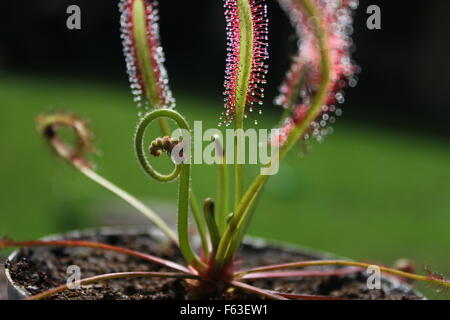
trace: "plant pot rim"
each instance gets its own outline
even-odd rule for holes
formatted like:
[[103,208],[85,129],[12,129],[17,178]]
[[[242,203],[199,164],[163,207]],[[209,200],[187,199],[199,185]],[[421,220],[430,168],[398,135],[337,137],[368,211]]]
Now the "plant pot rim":
[[[168,240],[160,230],[153,226],[116,226],[110,227],[89,228],[60,233],[52,234],[39,239],[44,240],[57,240],[68,237],[75,238],[80,236],[99,235],[132,235],[147,234],[153,237],[157,242],[167,242]],[[301,252],[317,259],[336,259],[353,260],[348,258],[340,256],[319,250],[314,250],[310,248],[286,242],[252,236],[247,236],[243,242],[256,248],[261,248],[269,246],[275,249],[281,249],[285,251],[297,252]],[[5,274],[7,282],[7,295],[9,300],[17,300],[24,299],[32,295],[22,286],[18,284],[13,280],[9,269],[5,266]],[[394,288],[408,287],[418,299],[426,300],[426,297],[419,291],[404,284],[392,277],[384,277],[383,279],[389,283]],[[13,262],[22,249],[17,249],[8,256],[6,262]]]

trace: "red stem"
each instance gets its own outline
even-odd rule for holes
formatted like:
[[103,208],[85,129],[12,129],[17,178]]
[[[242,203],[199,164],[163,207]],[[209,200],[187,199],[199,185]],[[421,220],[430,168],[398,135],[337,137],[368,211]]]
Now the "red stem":
[[271,292],[267,290],[252,286],[248,284],[238,281],[231,281],[230,284],[235,287],[245,290],[245,291],[260,295],[261,296],[274,300],[288,300],[287,298]]
[[50,246],[73,247],[84,247],[105,250],[118,252],[137,257],[147,261],[161,265],[187,274],[193,274],[193,272],[187,268],[174,262],[143,253],[125,248],[106,244],[88,241],[74,240],[56,240],[42,241],[38,240],[30,241],[16,242],[6,239],[2,239],[4,240],[0,240],[0,248],[9,247],[31,247]]
[[351,274],[364,270],[360,268],[341,268],[341,269],[321,271],[322,270],[314,270],[292,271],[286,271],[264,272],[252,273],[242,276],[241,279],[263,279],[276,278],[311,277],[322,277],[339,276]]

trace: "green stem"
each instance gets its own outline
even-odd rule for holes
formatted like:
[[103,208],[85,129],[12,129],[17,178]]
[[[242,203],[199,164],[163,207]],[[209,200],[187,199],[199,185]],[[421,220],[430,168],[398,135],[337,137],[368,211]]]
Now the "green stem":
[[157,172],[148,161],[145,155],[144,138],[147,127],[156,119],[162,117],[166,117],[175,121],[180,128],[190,132],[189,126],[186,120],[176,111],[169,109],[159,109],[147,113],[142,119],[138,126],[135,138],[135,146],[138,159],[141,165],[150,176],[161,182],[169,182],[174,180],[180,176],[179,186],[178,215],[178,236],[181,251],[188,264],[192,266],[199,271],[203,270],[207,267],[199,258],[193,250],[191,246],[189,237],[188,220],[190,184],[190,159],[185,160],[177,165],[173,172],[168,175],[163,175]]
[[[180,247],[182,250],[184,256],[189,265],[191,265],[198,270],[202,270],[205,266],[204,265],[196,254],[192,249],[190,244],[189,233],[188,210],[189,212],[189,197],[190,171],[190,164],[182,164],[182,169],[180,177],[179,185],[178,216],[178,231],[180,242]],[[208,254],[208,251],[205,252]]]
[[213,199],[209,198],[207,198],[204,203],[204,214],[207,224],[213,249],[212,251],[216,251],[220,238],[220,237],[218,229],[215,218],[215,208]]
[[208,259],[210,254],[210,250],[209,245],[207,238],[207,224],[202,214],[199,204],[192,188],[190,188],[189,195],[190,207],[194,216],[194,219],[196,223],[198,229],[204,255]]
[[243,129],[243,121],[236,119],[236,127],[237,133],[235,149],[235,204],[234,208],[236,209],[242,197],[244,185],[243,184],[244,174],[243,169],[243,165],[244,164],[240,163],[242,158],[244,154],[244,149],[243,151],[244,146]]
[[159,121],[160,129],[163,136],[170,136],[171,132],[169,124],[166,118],[160,118]]
[[218,181],[216,201],[217,202],[216,221],[220,235],[224,232],[226,226],[228,211],[228,173],[226,159],[224,152],[223,146],[219,138],[215,136],[213,139],[216,145],[216,161],[218,165]]
[[[202,217],[201,211],[196,197],[191,186],[189,198],[190,207],[194,216],[195,221],[198,229],[201,240],[202,246],[205,256],[209,257],[209,252],[207,239],[206,232],[206,223]],[[162,135],[165,136],[171,136],[170,127],[166,118],[158,118]]]

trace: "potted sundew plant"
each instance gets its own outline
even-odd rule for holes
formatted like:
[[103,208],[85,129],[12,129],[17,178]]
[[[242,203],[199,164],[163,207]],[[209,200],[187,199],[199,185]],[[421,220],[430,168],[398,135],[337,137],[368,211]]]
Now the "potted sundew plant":
[[[269,38],[267,8],[263,0],[224,0],[224,6],[227,25],[228,48],[225,76],[225,108],[220,123],[235,128],[234,156],[230,158],[219,136],[213,137],[218,175],[218,190],[200,205],[191,185],[190,125],[177,109],[169,87],[159,35],[157,2],[153,0],[120,0],[122,38],[126,64],[135,101],[138,105],[140,118],[134,138],[137,157],[146,174],[160,182],[178,182],[177,232],[173,231],[162,218],[140,201],[96,173],[86,156],[93,151],[91,132],[85,122],[73,114],[55,113],[41,115],[38,119],[39,131],[56,153],[86,176],[124,200],[151,220],[155,227],[135,229],[106,229],[75,232],[34,241],[15,241],[5,238],[0,241],[0,248],[21,247],[6,262],[11,295],[28,299],[274,299],[309,299],[322,300],[345,299],[419,299],[423,297],[409,286],[408,280],[423,281],[442,288],[450,287],[450,280],[431,272],[425,275],[414,274],[408,264],[394,268],[354,261],[256,241],[244,239],[251,218],[258,210],[255,205],[270,175],[270,168],[277,167],[286,155],[300,142],[323,139],[330,131],[328,126],[341,112],[339,105],[343,102],[343,87],[356,85],[356,68],[350,56],[352,42],[349,34],[352,24],[352,12],[358,4],[353,0],[278,0],[288,15],[299,37],[298,48],[275,103],[285,109],[277,129],[265,143],[276,150],[268,163],[255,178],[248,189],[244,188],[244,166],[239,160],[244,151],[244,119],[253,112],[261,112],[266,80]],[[173,172],[167,174],[159,172],[151,165],[150,157],[167,156],[174,164]],[[382,273],[381,288],[369,291],[367,268],[378,269]],[[69,284],[67,280],[67,266],[78,266],[84,276]],[[68,127],[75,133],[76,144],[69,144],[59,133],[59,128]],[[148,142],[147,130],[154,121],[159,124],[161,135]],[[198,234],[191,235],[188,220],[191,213]],[[174,122],[182,135],[170,135]],[[228,181],[228,168],[233,168],[233,186]],[[235,204],[228,208],[229,199]]]

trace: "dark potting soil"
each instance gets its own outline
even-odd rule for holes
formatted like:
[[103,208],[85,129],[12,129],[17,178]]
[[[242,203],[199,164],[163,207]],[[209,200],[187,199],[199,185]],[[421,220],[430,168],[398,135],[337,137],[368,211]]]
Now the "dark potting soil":
[[[173,271],[125,254],[86,248],[74,248],[48,247],[44,248],[23,249],[13,263],[8,263],[6,267],[10,270],[13,279],[33,295],[65,283],[68,277],[67,266],[76,265],[80,267],[83,278],[106,273],[133,271]],[[201,296],[194,294],[185,280],[154,278],[137,278],[133,279],[114,280],[88,285],[76,290],[69,290],[55,295],[51,299],[63,299],[86,300],[106,299],[129,300],[163,299],[261,299],[256,295],[247,293],[237,289],[229,289],[222,293],[212,296]],[[263,288],[283,292],[357,299],[416,299],[413,290],[393,287],[387,280],[382,280],[382,290],[367,290],[365,273],[359,272],[353,274],[335,277],[300,277],[293,279],[252,280],[247,283]],[[177,248],[169,245],[162,245],[147,234],[141,235],[95,235],[81,238],[81,239],[117,245],[147,253],[183,264],[183,260]],[[240,252],[241,267],[251,267],[305,260],[318,259],[316,257],[291,250],[280,249],[273,247],[244,245]]]

